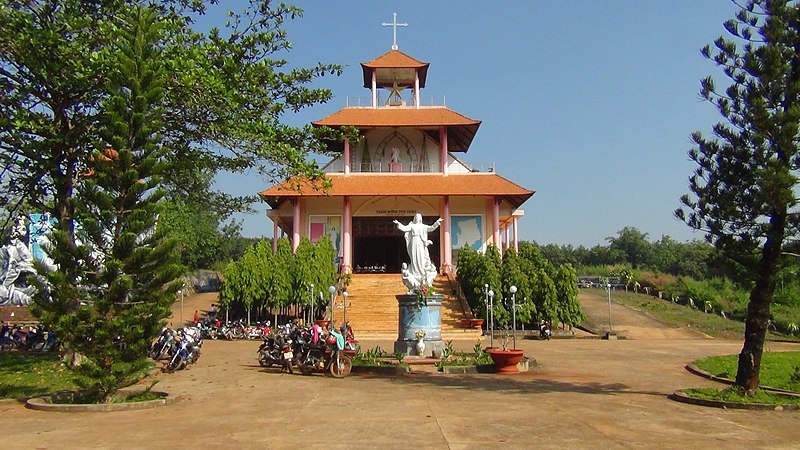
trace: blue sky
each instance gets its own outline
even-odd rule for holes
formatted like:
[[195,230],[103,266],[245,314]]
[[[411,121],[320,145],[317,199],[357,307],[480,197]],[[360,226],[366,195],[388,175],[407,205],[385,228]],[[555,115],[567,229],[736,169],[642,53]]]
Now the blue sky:
[[[727,80],[715,65],[701,56],[700,49],[725,33],[721,23],[734,16],[736,5],[724,0],[509,1],[505,2],[452,1],[346,1],[295,1],[305,11],[303,17],[289,22],[286,27],[293,49],[283,56],[294,66],[309,66],[320,62],[346,65],[343,76],[321,78],[316,85],[334,90],[334,100],[286,118],[287,123],[300,124],[318,120],[344,107],[348,98],[368,101],[369,91],[363,88],[360,65],[391,50],[392,30],[380,24],[392,21],[392,12],[409,27],[397,28],[399,50],[430,65],[426,88],[422,90],[422,104],[440,104],[483,123],[464,161],[477,166],[494,163],[501,176],[537,192],[523,207],[526,216],[520,223],[519,238],[544,244],[603,245],[623,227],[634,226],[655,241],[665,234],[681,242],[703,237],[672,216],[681,195],[688,193],[687,181],[695,167],[687,158],[692,131],[708,132],[721,118],[713,106],[698,97],[700,79],[711,74],[721,85]],[[235,194],[253,194],[272,184],[256,175],[226,175],[219,177],[218,187]],[[243,217],[245,236],[271,236],[272,224],[265,216],[266,205],[256,205],[260,213]],[[223,23],[222,11],[213,11],[203,21]],[[241,1],[223,1],[222,10],[242,5]]]

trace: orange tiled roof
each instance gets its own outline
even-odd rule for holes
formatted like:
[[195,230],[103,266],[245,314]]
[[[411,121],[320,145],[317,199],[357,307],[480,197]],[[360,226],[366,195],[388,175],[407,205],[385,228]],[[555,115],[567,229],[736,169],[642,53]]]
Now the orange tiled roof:
[[362,68],[365,88],[371,88],[372,79],[371,74],[373,70],[386,69],[417,69],[419,76],[421,89],[425,87],[426,76],[429,63],[419,61],[397,50],[391,50],[391,51],[368,62],[361,64]]
[[[399,174],[353,173],[348,175],[337,173],[325,175],[333,181],[330,196],[437,196],[445,195],[454,196],[499,196],[505,198],[517,208],[535,193],[516,184],[495,173],[473,173],[444,175],[439,173],[411,174],[407,173]],[[315,190],[307,183],[301,181],[299,190],[293,190],[290,182],[283,182],[258,194],[273,208],[277,208],[285,199],[297,197],[319,197],[326,196],[325,192]]]
[[447,126],[448,134],[448,151],[455,152],[466,152],[479,128],[481,121],[475,120],[453,111],[445,107],[425,107],[421,108],[405,107],[384,107],[380,108],[362,107],[346,107],[312,124],[316,126],[338,127],[343,126],[354,126],[358,128],[395,127],[411,127],[420,128],[434,140],[439,141],[438,126]]

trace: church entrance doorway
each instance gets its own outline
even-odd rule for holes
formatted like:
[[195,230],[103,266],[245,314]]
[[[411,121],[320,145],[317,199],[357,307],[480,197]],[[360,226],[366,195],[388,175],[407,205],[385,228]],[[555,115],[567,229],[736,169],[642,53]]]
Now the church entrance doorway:
[[[394,223],[395,217],[353,217],[353,272],[358,273],[400,273],[402,263],[409,261],[403,233],[399,231]],[[428,248],[433,263],[439,268],[439,247],[440,239],[439,228],[428,236],[433,243]],[[431,223],[437,219],[423,218],[424,223]],[[398,218],[404,224],[409,218]]]

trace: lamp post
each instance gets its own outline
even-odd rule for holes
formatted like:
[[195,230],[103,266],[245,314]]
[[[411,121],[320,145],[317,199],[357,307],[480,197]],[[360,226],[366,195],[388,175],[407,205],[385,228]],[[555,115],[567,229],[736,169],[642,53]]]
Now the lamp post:
[[181,298],[181,314],[180,318],[181,326],[185,326],[184,317],[184,291],[186,286],[185,282],[181,288],[180,292]]
[[512,296],[512,333],[513,345],[514,349],[516,349],[516,323],[515,319],[516,311],[515,296],[517,291],[517,287],[513,284],[510,288],[510,292]]
[[611,305],[611,283],[607,284],[608,294],[608,299],[609,319],[609,337],[612,333],[612,324]]
[[331,297],[330,300],[330,320],[329,327],[333,327],[334,317],[334,301],[335,299],[336,287],[332,285],[328,287],[328,291]]
[[313,326],[314,320],[315,322],[314,309],[314,283],[310,284],[311,294],[310,298],[311,304],[311,315],[309,323],[310,322]]
[[489,298],[488,300],[489,285],[485,283],[485,302],[486,318],[485,322],[488,331],[489,325]]
[[347,290],[342,292],[343,300],[343,324],[345,337],[347,334],[347,315],[346,317],[347,309],[347,300],[348,294]]
[[493,339],[494,325],[493,316],[494,318],[493,311],[493,299],[494,295],[495,295],[493,290],[489,290],[488,294],[489,298],[489,307],[491,312],[490,315],[490,347],[493,348]]

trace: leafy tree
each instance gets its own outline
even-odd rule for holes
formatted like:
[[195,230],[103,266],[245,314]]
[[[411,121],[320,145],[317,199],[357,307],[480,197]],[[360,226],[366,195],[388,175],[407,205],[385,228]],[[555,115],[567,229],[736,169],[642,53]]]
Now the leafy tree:
[[785,263],[784,246],[796,241],[800,224],[796,191],[798,187],[797,170],[800,160],[798,128],[800,121],[800,6],[796,1],[778,0],[749,0],[725,26],[730,38],[721,37],[703,49],[703,55],[720,66],[731,84],[719,90],[711,76],[702,81],[701,96],[716,106],[724,120],[713,127],[715,138],[707,139],[698,131],[691,135],[696,146],[688,153],[697,166],[688,186],[694,197],[686,195],[681,200],[688,210],[678,209],[675,214],[693,228],[703,230],[710,241],[741,268],[747,279],[752,281],[745,326],[744,344],[740,354],[735,384],[751,396],[758,387],[762,354],[778,272]]
[[[314,284],[315,288],[314,305],[314,309],[315,315],[324,308],[324,304],[320,304],[318,293],[325,291],[330,285],[335,285],[337,276],[337,267],[335,263],[336,251],[333,245],[328,237],[322,237],[314,247],[313,252],[312,269],[308,285]],[[324,300],[325,295],[321,296]]]
[[529,322],[532,318],[536,311],[529,279],[524,269],[526,261],[512,251],[508,251],[503,256],[503,260],[501,272],[503,292],[508,293],[508,297],[505,297],[505,307],[508,311],[512,311],[513,304],[514,300],[511,296],[510,291],[511,286],[517,287],[517,292],[515,297],[517,321]]
[[[309,299],[310,285],[313,280],[314,258],[314,247],[308,238],[303,237],[294,254],[293,261],[291,268],[292,279],[291,302],[296,305],[305,305],[309,303]],[[332,259],[329,264],[333,264]]]
[[617,237],[610,237],[606,239],[610,243],[609,251],[613,253],[616,252],[625,255],[625,260],[635,268],[641,267],[649,264],[652,257],[652,247],[650,243],[647,239],[647,233],[643,233],[633,227],[625,227],[619,231]]
[[159,218],[159,226],[162,227],[178,240],[182,263],[190,269],[198,269],[209,268],[218,261],[222,252],[222,241],[219,229],[219,221],[213,212],[203,205],[197,204],[190,204],[180,201],[170,201],[165,207]]
[[108,55],[116,70],[108,75],[106,90],[112,95],[98,106],[104,112],[97,135],[114,150],[94,153],[90,171],[76,187],[80,191],[71,209],[81,225],[77,246],[66,230],[57,230],[53,255],[60,269],[47,275],[49,286],[40,283],[34,310],[44,324],[54,327],[64,344],[86,358],[76,369],[83,377],[78,383],[100,402],[108,402],[115,391],[133,381],[135,376],[148,367],[146,357],[149,344],[158,334],[179,286],[180,269],[173,250],[176,243],[156,228],[156,218],[162,193],[157,188],[166,152],[158,133],[162,112],[158,106],[166,73],[161,63],[159,44],[162,36],[163,24],[152,9],[137,7],[125,11],[114,31],[119,38],[118,48]]
[[[309,88],[305,86],[320,76],[340,73],[340,66],[320,64],[311,68],[287,69],[288,62],[276,54],[291,48],[282,24],[301,15],[300,9],[264,0],[254,0],[243,12],[231,13],[225,30],[214,29],[205,35],[192,29],[192,16],[205,13],[205,6],[215,0],[167,0],[151,4],[165,24],[160,60],[170,76],[163,84],[158,106],[162,112],[162,139],[170,150],[162,181],[173,198],[184,198],[195,204],[203,202],[221,217],[243,208],[251,199],[236,199],[210,190],[212,177],[220,170],[239,172],[255,168],[276,181],[292,175],[305,175],[316,181],[323,175],[313,160],[305,157],[309,151],[325,153],[321,138],[332,137],[333,131],[311,127],[295,128],[280,123],[283,115],[332,98],[330,90]],[[12,218],[25,203],[38,211],[51,213],[70,240],[74,241],[76,184],[93,154],[110,94],[106,84],[117,70],[113,58],[117,19],[135,2],[67,0],[56,2],[41,0],[8,0],[0,5],[0,83],[4,94],[0,99],[0,183],[4,207]]]
[[283,238],[278,240],[277,251],[273,256],[267,292],[269,292],[268,307],[275,309],[287,306],[292,302],[292,290],[293,276],[291,270],[293,266],[293,256],[289,239]]
[[579,289],[577,283],[577,274],[574,268],[569,264],[564,264],[558,268],[553,279],[556,292],[557,308],[556,319],[564,325],[576,326],[586,320],[586,316],[583,313],[578,298]]

